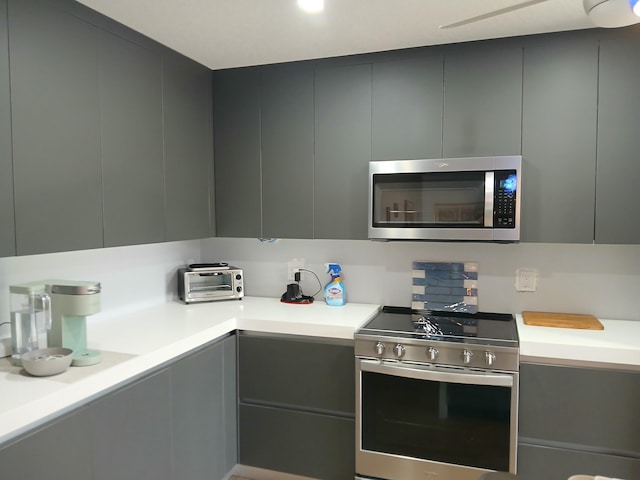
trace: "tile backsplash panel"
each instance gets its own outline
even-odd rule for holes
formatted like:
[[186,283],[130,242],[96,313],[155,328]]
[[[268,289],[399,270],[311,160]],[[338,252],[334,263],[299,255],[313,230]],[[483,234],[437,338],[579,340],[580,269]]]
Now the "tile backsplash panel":
[[412,266],[412,298],[411,305],[413,309],[474,313],[478,313],[478,262],[447,262],[413,261]]

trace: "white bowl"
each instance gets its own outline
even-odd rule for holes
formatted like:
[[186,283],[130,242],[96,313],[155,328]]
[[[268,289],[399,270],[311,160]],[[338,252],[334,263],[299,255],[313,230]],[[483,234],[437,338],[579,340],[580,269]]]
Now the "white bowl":
[[47,376],[59,374],[67,370],[71,363],[73,351],[71,349],[60,347],[55,347],[51,348],[41,349],[31,351],[26,353],[21,356],[22,364],[25,370],[30,374],[34,376]]

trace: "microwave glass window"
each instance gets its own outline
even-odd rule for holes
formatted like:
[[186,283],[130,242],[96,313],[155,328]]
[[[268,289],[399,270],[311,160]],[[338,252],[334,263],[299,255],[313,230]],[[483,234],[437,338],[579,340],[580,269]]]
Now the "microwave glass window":
[[[483,227],[485,211],[485,172],[457,172],[382,174],[374,174],[373,179],[373,225],[377,227],[393,226],[418,227],[448,227],[452,226]],[[504,179],[506,183],[515,181]]]

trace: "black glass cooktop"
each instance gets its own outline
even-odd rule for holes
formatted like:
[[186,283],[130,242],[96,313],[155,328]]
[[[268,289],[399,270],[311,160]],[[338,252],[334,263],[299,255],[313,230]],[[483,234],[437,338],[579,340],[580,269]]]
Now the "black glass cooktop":
[[414,310],[404,307],[385,306],[380,313],[361,328],[358,333],[379,335],[424,338],[432,340],[463,341],[467,339],[474,339],[512,343],[518,341],[516,324],[513,315],[509,314],[480,312],[475,314],[452,312]]

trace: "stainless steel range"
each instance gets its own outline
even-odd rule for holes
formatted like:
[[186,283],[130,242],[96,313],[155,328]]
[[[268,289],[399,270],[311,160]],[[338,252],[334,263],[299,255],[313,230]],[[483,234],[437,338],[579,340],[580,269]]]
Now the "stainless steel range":
[[519,347],[515,319],[511,314],[438,312],[418,311],[400,307],[384,307],[378,315],[356,332],[355,339],[357,396],[356,401],[356,479],[413,480],[437,479],[448,480],[476,480],[487,471],[506,471],[516,473]]

